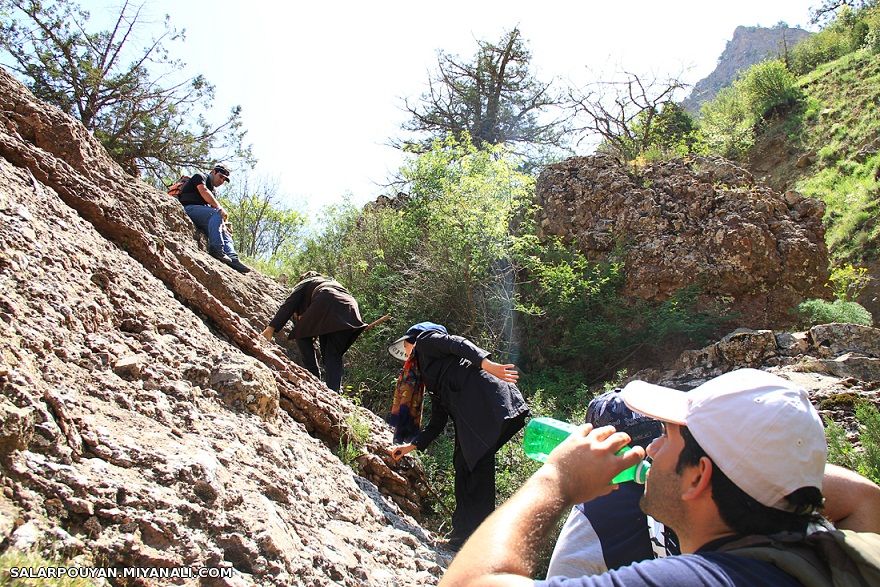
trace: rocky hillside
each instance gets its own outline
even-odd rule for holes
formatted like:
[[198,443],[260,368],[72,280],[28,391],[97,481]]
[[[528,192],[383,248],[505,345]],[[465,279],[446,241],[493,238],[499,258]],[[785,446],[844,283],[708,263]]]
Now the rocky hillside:
[[[210,567],[228,570],[227,578],[181,580],[183,585],[432,585],[438,582],[450,557],[418,522],[431,492],[414,458],[395,466],[384,455],[391,433],[380,419],[332,392],[258,335],[287,291],[258,273],[240,275],[208,256],[193,236],[191,224],[175,201],[123,173],[82,126],[57,110],[35,101],[23,87],[0,69],[0,553],[32,551],[87,567]],[[637,245],[629,261],[645,296],[660,296],[678,282],[698,275],[735,285],[735,301],[755,303],[754,324],[775,315],[772,309],[819,288],[825,267],[817,203],[792,193],[782,196],[758,186],[729,163],[710,160],[659,165],[637,179],[599,159],[565,161],[542,178],[540,195],[546,207],[545,232],[577,238],[599,256],[610,248],[609,233],[628,234]],[[741,366],[762,366],[809,384],[817,399],[860,396],[877,401],[880,330],[837,325],[791,334],[761,330],[737,332],[708,348],[684,354],[673,367],[640,373],[638,377],[688,388],[709,376]],[[348,467],[336,456],[354,421],[369,424],[370,434]],[[829,413],[847,422],[844,401],[828,401]],[[153,579],[141,579],[111,584],[157,585]]]
[[555,235],[576,243],[579,249],[592,260],[603,260],[622,255],[626,270],[625,296],[654,302],[668,299],[676,290],[696,284],[703,292],[703,305],[734,314],[734,324],[755,328],[788,326],[793,319],[789,311],[805,298],[823,297],[828,265],[822,221],[824,207],[819,200],[805,198],[793,191],[781,194],[755,181],[750,173],[724,159],[698,158],[650,164],[635,175],[608,157],[573,158],[547,167],[537,181],[537,198],[542,209],[539,220],[543,235]]
[[880,229],[877,194],[880,185],[880,116],[876,104],[880,103],[880,56],[863,49],[820,66],[798,80],[804,97],[801,103],[781,117],[775,118],[763,125],[745,163],[759,179],[778,190],[795,189],[806,195],[822,199],[826,205],[826,240],[833,263],[838,266],[849,263],[866,268],[873,279],[857,300],[876,317],[880,315]]
[[799,41],[812,34],[804,29],[779,26],[771,28],[738,26],[735,30],[732,38],[727,44],[714,71],[695,84],[690,94],[682,103],[683,108],[692,114],[698,114],[702,104],[711,100],[723,88],[731,84],[740,72],[745,71],[748,67],[765,59],[782,54],[787,46],[788,50]]
[[[446,560],[428,533],[415,524],[427,492],[424,475],[411,459],[398,468],[384,456],[391,435],[382,420],[339,397],[258,335],[287,292],[259,274],[240,275],[212,259],[196,243],[190,223],[177,202],[124,174],[82,126],[56,109],[36,102],[24,87],[0,69],[0,423],[0,468],[3,490],[0,500],[0,544],[22,548],[34,548],[89,564],[121,566],[217,566],[232,569],[234,576],[218,584],[434,584]],[[358,477],[334,455],[353,417],[369,424],[371,434],[354,463]]]

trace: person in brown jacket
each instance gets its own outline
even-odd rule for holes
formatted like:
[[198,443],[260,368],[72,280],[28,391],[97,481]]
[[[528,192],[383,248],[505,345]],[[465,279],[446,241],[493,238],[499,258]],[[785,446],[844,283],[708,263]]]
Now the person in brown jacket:
[[305,367],[316,376],[320,377],[314,342],[318,338],[325,373],[326,386],[339,392],[343,371],[343,355],[368,325],[362,321],[357,301],[341,284],[323,275],[311,271],[305,273],[262,334],[268,340],[292,318],[297,322],[288,336],[296,340]]

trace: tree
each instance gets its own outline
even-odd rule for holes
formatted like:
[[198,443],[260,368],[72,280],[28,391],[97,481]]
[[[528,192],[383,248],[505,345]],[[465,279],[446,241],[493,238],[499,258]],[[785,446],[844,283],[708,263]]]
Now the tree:
[[586,120],[578,130],[588,136],[597,135],[603,140],[602,148],[624,163],[629,161],[646,152],[655,136],[655,122],[666,104],[670,103],[675,92],[687,86],[674,77],[664,80],[653,79],[646,81],[636,74],[624,72],[621,80],[595,82],[584,89],[570,92],[576,115]]
[[138,50],[132,46],[142,24],[142,5],[136,7],[126,0],[108,31],[86,32],[89,14],[71,0],[0,0],[0,47],[6,55],[9,67],[23,79],[35,96],[55,105],[77,119],[99,139],[111,155],[128,173],[161,179],[174,176],[183,169],[208,167],[214,160],[253,162],[249,146],[245,146],[240,107],[234,107],[224,121],[217,125],[209,123],[206,115],[214,99],[214,88],[203,76],[171,82],[171,78],[184,67],[182,61],[170,58],[165,43],[184,39],[184,32],[173,29],[166,15],[163,32]]
[[405,100],[405,108],[412,117],[402,128],[428,137],[415,142],[402,141],[402,145],[421,151],[429,150],[434,139],[443,139],[449,134],[461,141],[466,132],[478,148],[505,143],[522,145],[562,146],[565,129],[565,120],[557,118],[546,122],[539,121],[539,116],[563,104],[552,88],[552,82],[545,83],[537,80],[530,71],[531,55],[517,27],[503,35],[497,44],[479,40],[477,53],[471,62],[439,51],[437,71],[429,75],[428,89],[414,105]]
[[835,18],[839,10],[846,7],[853,11],[857,11],[863,8],[874,6],[877,0],[822,0],[818,5],[810,9],[810,24],[819,24],[827,22]]
[[290,253],[289,249],[296,242],[305,223],[305,218],[302,213],[282,206],[278,194],[278,181],[264,177],[254,179],[244,174],[243,179],[238,179],[231,190],[220,199],[222,203],[229,213],[229,223],[231,227],[233,239],[241,255],[256,258],[271,259],[281,254]]

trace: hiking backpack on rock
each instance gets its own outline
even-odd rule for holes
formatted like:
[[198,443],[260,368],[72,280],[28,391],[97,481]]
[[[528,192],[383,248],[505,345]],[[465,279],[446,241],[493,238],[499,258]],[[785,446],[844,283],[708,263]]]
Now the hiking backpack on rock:
[[191,177],[187,175],[183,175],[169,187],[167,192],[170,196],[174,197],[178,197],[180,194],[184,185],[189,181]]

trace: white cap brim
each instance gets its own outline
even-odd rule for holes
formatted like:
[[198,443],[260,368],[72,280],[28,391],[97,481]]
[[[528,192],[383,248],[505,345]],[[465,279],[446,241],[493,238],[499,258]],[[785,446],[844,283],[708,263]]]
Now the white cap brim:
[[685,392],[636,380],[627,384],[622,391],[622,398],[627,406],[632,410],[657,420],[682,425],[687,425],[688,397]]
[[406,341],[408,337],[404,335],[392,343],[388,347],[388,351],[391,356],[401,361],[405,361],[407,357],[404,346],[404,341]]

